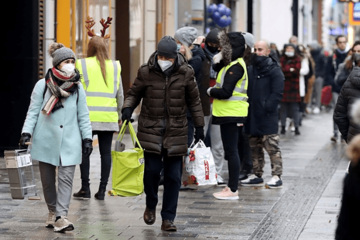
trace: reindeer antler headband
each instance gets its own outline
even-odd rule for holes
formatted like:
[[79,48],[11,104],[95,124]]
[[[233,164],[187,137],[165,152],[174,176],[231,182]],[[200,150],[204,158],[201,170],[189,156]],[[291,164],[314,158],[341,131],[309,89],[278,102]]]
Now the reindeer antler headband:
[[[101,34],[101,38],[102,37],[106,39],[110,38],[110,34],[105,34],[106,29],[110,26],[112,19],[111,17],[108,17],[106,21],[102,18],[100,21],[100,22],[104,29],[100,30]],[[95,22],[93,18],[88,16],[86,21],[85,22],[85,27],[87,28],[88,32],[87,32],[90,37],[96,36],[94,29],[91,28],[95,25]]]

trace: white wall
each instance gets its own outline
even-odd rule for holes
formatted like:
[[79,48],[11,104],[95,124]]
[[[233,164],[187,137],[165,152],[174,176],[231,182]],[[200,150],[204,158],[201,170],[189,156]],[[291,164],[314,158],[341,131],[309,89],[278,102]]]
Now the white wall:
[[277,45],[278,49],[282,49],[283,45],[288,42],[289,39],[292,35],[292,11],[291,13],[292,0],[255,0],[254,3],[256,2],[256,8],[254,5],[254,26],[255,30],[254,35],[256,40],[264,39],[269,42],[273,42]]

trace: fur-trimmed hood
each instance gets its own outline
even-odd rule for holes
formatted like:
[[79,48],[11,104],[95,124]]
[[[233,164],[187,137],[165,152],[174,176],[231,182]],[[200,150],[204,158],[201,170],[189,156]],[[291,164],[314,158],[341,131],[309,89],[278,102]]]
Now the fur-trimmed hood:
[[241,32],[234,32],[226,33],[225,31],[221,31],[218,35],[220,45],[224,64],[227,65],[238,58],[243,57],[245,49],[245,39]]

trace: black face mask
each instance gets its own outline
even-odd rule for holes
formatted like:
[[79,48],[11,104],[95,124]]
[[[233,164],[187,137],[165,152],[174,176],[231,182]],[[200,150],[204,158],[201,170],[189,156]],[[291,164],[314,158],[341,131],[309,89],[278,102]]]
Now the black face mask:
[[212,47],[208,45],[207,44],[207,49],[212,53],[217,53],[218,51],[218,47]]
[[265,59],[269,57],[267,56],[259,56],[254,53],[252,53],[250,60],[250,61],[252,65],[255,64],[256,64],[263,61]]

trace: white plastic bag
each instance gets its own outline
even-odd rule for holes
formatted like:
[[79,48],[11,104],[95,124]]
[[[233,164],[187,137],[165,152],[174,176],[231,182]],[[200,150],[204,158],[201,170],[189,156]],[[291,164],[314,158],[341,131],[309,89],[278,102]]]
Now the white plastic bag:
[[206,147],[206,146],[202,140],[201,140],[193,146],[189,148],[189,152],[185,159],[185,169],[188,176],[187,179],[186,184],[195,184],[199,186],[210,185],[217,185],[216,174],[216,170],[214,161],[212,153],[210,147]]

